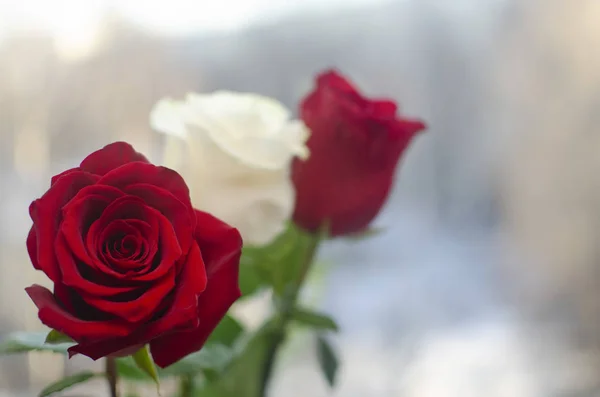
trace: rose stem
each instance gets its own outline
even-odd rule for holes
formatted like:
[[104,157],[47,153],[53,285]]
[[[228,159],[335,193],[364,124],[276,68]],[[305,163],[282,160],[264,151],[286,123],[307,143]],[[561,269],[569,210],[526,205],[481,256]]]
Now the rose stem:
[[111,357],[106,357],[105,361],[106,369],[106,375],[109,386],[110,393],[110,397],[118,397],[118,393],[117,388],[118,378],[116,362],[115,358]]
[[190,375],[184,375],[180,377],[180,393],[181,397],[191,397],[193,396],[194,388],[194,380],[192,376]]
[[309,244],[306,249],[304,260],[297,279],[293,285],[289,294],[285,294],[283,298],[283,304],[281,305],[279,321],[276,323],[276,327],[267,347],[263,370],[263,377],[260,392],[260,396],[265,397],[272,373],[275,360],[279,349],[284,341],[287,327],[292,318],[293,310],[295,307],[302,287],[312,265],[320,243],[324,233],[319,233],[311,236]]

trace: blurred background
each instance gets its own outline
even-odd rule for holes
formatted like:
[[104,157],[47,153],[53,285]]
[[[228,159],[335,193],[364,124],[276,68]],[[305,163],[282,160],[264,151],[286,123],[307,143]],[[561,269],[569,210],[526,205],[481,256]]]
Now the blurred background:
[[[430,129],[415,140],[401,164],[394,192],[377,222],[386,232],[363,243],[334,242],[321,253],[326,264],[316,273],[309,300],[337,318],[344,332],[335,340],[343,365],[336,390],[330,391],[317,370],[312,352],[302,348],[303,338],[288,347],[270,395],[277,397],[313,396],[374,397],[597,397],[600,383],[600,81],[600,2],[594,0],[222,0],[216,1],[0,0],[0,335],[19,329],[40,330],[35,310],[22,288],[45,279],[31,268],[24,244],[29,227],[28,204],[47,189],[51,175],[79,163],[86,154],[112,141],[127,140],[155,161],[160,161],[161,141],[149,128],[148,115],[153,104],[163,96],[182,97],[186,92],[225,89],[255,92],[276,97],[293,109],[311,87],[314,74],[322,69],[336,66],[368,94],[398,99],[404,114],[426,119]],[[0,396],[33,396],[44,384],[91,362],[33,354],[0,359]],[[84,395],[103,396],[107,391],[86,389]]]

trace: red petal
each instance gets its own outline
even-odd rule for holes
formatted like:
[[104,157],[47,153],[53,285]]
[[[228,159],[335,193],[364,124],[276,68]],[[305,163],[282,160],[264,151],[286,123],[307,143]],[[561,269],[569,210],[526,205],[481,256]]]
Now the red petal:
[[137,238],[141,239],[140,246],[140,250],[144,250],[139,257],[123,258],[114,258],[111,253],[103,253],[100,249],[99,252],[92,255],[92,265],[97,269],[104,272],[109,275],[122,280],[137,280],[137,277],[143,276],[153,270],[152,266],[158,251],[159,245],[159,226],[160,222],[153,218],[149,223],[139,220],[120,220],[117,222],[124,222],[131,227],[135,227],[138,234]]
[[77,318],[63,309],[58,303],[52,293],[47,289],[38,285],[32,285],[25,290],[39,310],[38,315],[43,324],[67,335],[77,341],[84,340],[93,340],[110,337],[130,335],[133,327],[127,323],[115,322],[85,321]]
[[[99,248],[98,255],[103,258],[104,262],[109,265],[109,270],[116,275],[131,275],[148,270],[152,262],[148,261],[147,255],[149,251],[146,241],[146,236],[152,236],[154,231],[158,236],[158,230],[152,231],[150,225],[144,221],[132,219],[134,220],[116,220],[110,223],[103,231],[99,239],[103,241],[104,246]],[[109,246],[112,236],[122,234],[122,236],[119,242],[112,242],[112,244],[122,245],[121,249]],[[128,250],[122,251],[128,243],[130,247]]]
[[241,295],[238,284],[239,262],[241,253],[242,241],[238,231],[212,216],[196,210],[198,221],[196,236],[206,267],[208,279],[206,290],[199,296],[197,313],[200,324],[195,330],[176,332],[153,340],[150,344],[153,357],[158,366],[165,367],[170,365],[189,354],[201,349],[209,336],[232,305]]
[[78,168],[75,168],[69,169],[60,173],[56,175],[51,178],[51,186],[55,184],[57,180],[61,178],[61,177],[76,171],[81,171],[81,169],[77,167]]
[[102,176],[111,171],[125,164],[133,162],[139,162],[148,163],[148,160],[141,154],[135,151],[130,144],[123,142],[115,142],[89,155],[81,162],[80,167],[83,170],[90,173]]
[[37,239],[35,229],[36,228],[32,227],[29,232],[27,237],[26,244],[29,256],[32,263],[35,269],[40,270],[41,269],[38,263],[37,256]]
[[135,162],[126,164],[108,173],[102,177],[98,183],[101,184],[113,186],[124,190],[131,185],[144,184],[154,185],[169,192],[186,206],[191,216],[192,208],[188,187],[182,177],[176,172],[167,168],[145,163]]
[[369,102],[369,112],[371,116],[381,119],[387,119],[385,118],[393,119],[396,117],[397,107],[396,102],[389,100],[376,100]]
[[[171,273],[166,275],[162,278],[153,282],[148,289],[138,296],[128,296],[132,293],[126,293],[124,299],[118,296],[114,296],[109,298],[103,297],[85,297],[84,300],[92,306],[104,312],[109,313],[121,318],[125,321],[132,323],[139,323],[150,318],[154,315],[157,308],[165,297],[175,286],[174,268]],[[134,290],[133,294],[138,295]]]
[[127,193],[140,198],[149,206],[158,210],[169,220],[177,236],[177,238],[183,252],[187,253],[192,243],[192,237],[196,222],[194,210],[187,206],[174,195],[170,192],[160,187],[154,185],[143,183],[130,185],[123,190]]
[[319,88],[330,88],[350,94],[357,94],[358,90],[345,78],[335,70],[327,70],[319,75],[317,78],[317,84]]
[[55,241],[62,218],[62,209],[76,194],[81,189],[96,182],[97,177],[91,174],[77,171],[75,171],[60,177],[41,198],[33,202],[30,207],[30,215],[34,224],[35,234],[37,241],[37,264],[46,274],[52,281],[59,281],[60,277],[60,270],[55,256],[54,247]]
[[393,125],[392,123],[391,137],[402,138],[408,142],[416,133],[420,132],[426,128],[425,123],[419,120],[407,119],[402,118],[394,121]]
[[138,281],[150,281],[164,276],[185,254],[182,250],[172,225],[167,218],[158,211],[145,205],[141,199],[133,196],[125,196],[113,202],[105,210],[100,219],[92,225],[86,238],[86,244],[93,262],[85,262],[94,266],[97,270],[113,277],[122,278],[118,272],[108,267],[104,259],[97,255],[98,247],[103,244],[102,233],[112,221],[122,219],[138,219],[147,222],[157,231],[158,241],[151,241],[150,244],[158,244],[156,255],[160,255],[160,260],[155,267],[148,268],[148,272],[129,278]]
[[200,248],[206,267],[209,278],[214,273],[220,271],[220,267],[226,265],[235,266],[237,275],[237,268],[243,242],[239,231],[212,215],[202,211],[196,210],[197,225],[194,236]]
[[60,229],[64,235],[73,253],[82,261],[90,262],[90,256],[95,253],[88,252],[86,245],[85,239],[91,226],[102,214],[107,207],[116,199],[123,196],[125,194],[117,189],[112,187],[101,185],[92,185],[81,190],[63,209],[63,220]]
[[73,254],[70,250],[63,233],[59,233],[56,240],[56,254],[60,261],[62,273],[62,283],[77,290],[81,294],[83,299],[89,296],[99,296],[108,297],[133,291],[137,287],[129,285],[124,285],[116,280],[93,268],[89,264],[76,261]]
[[206,288],[206,274],[198,246],[195,242],[191,248],[187,260],[177,282],[178,287],[174,295],[173,303],[163,317],[139,329],[126,338],[115,338],[88,344],[80,344],[69,349],[71,354],[80,353],[86,355],[94,360],[120,351],[128,347],[147,343],[159,336],[183,329],[196,328],[198,324],[197,307],[197,296]]

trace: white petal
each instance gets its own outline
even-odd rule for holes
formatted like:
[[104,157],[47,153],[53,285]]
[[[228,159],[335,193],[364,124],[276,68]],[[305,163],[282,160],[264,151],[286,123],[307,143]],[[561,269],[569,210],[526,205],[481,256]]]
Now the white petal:
[[223,122],[222,127],[233,127],[227,132],[235,136],[243,136],[252,135],[266,137],[274,135],[291,117],[290,112],[279,102],[271,98],[251,93],[237,93],[226,91],[218,91],[211,94],[188,94],[186,100],[192,113],[189,120],[203,126],[206,118]]
[[194,206],[210,213],[239,229],[245,242],[252,245],[266,244],[283,231],[293,211],[295,195],[294,188],[290,178],[290,165],[294,157],[306,158],[309,154],[305,144],[310,132],[301,121],[290,119],[291,114],[282,104],[273,99],[255,94],[220,91],[210,94],[188,94],[184,102],[165,100],[158,103],[152,113],[151,119],[153,128],[180,138],[167,141],[165,152],[165,163],[182,174],[189,186]]
[[160,101],[153,108],[150,115],[150,126],[159,132],[185,138],[187,134],[186,124],[183,115],[183,103],[168,98]]

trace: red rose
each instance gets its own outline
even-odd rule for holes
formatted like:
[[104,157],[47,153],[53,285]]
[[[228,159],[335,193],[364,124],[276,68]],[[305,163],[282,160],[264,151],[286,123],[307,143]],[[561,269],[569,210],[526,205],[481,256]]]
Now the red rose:
[[156,364],[164,367],[201,348],[209,335],[239,295],[238,273],[242,242],[238,231],[210,215],[193,209],[185,182],[175,171],[150,164],[144,156],[134,151],[129,144],[117,142],[89,155],[78,167],[66,171],[52,178],[50,189],[29,207],[33,225],[27,240],[27,248],[34,267],[44,272],[54,283],[53,292],[37,284],[25,289],[38,308],[41,321],[48,326],[67,335],[79,344],[68,349],[71,355],[80,353],[95,359],[110,355],[131,354],[148,342]]
[[312,132],[307,144],[311,154],[305,162],[296,158],[292,171],[292,178],[296,188],[296,205],[293,220],[300,226],[310,231],[316,231],[327,221],[332,236],[351,234],[363,231],[379,212],[390,191],[396,166],[401,155],[417,132],[426,128],[422,122],[398,117],[396,104],[389,100],[371,100],[364,97],[343,77],[334,71],[328,71],[318,76],[316,89],[305,98],[301,105],[301,117]]

